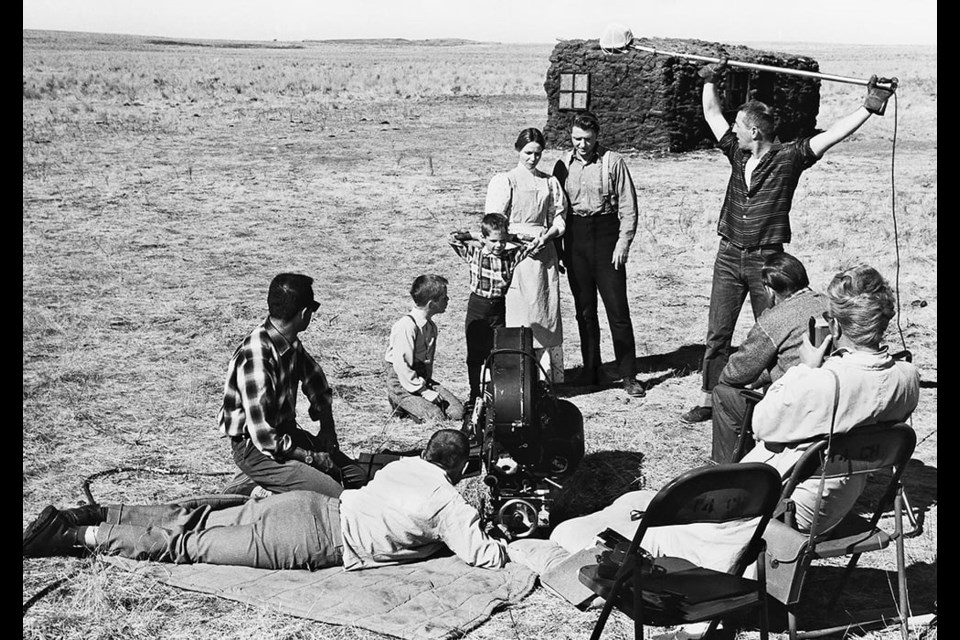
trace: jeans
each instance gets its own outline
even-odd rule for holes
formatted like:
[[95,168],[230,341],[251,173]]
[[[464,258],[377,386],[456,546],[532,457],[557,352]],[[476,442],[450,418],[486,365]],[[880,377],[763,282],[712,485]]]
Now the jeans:
[[466,364],[467,364],[471,401],[480,396],[482,383],[481,378],[482,367],[492,350],[495,328],[505,327],[505,298],[484,298],[475,294],[471,294],[468,303],[465,321],[465,332],[467,351]]
[[103,553],[139,560],[243,566],[270,569],[318,569],[341,564],[343,545],[339,517],[339,500],[310,491],[295,491],[259,499],[242,499],[236,496],[205,496],[162,505],[112,505],[107,507],[107,520],[97,528],[97,548]]
[[600,332],[598,313],[598,293],[603,302],[610,328],[617,370],[620,377],[633,377],[636,372],[635,340],[626,291],[626,264],[617,269],[610,263],[619,237],[619,218],[615,214],[588,217],[572,215],[567,217],[567,227],[564,237],[565,251],[564,260],[573,297],[580,338],[584,374],[588,376],[599,371],[601,365]]
[[[358,488],[366,483],[366,475],[357,463],[339,450],[329,451],[332,461],[340,470],[326,473],[297,460],[277,461],[257,449],[250,438],[245,437],[232,440],[233,459],[242,473],[255,483],[266,489],[275,493],[280,493],[298,490],[312,491],[332,497],[338,497],[345,488]],[[311,434],[298,428],[287,431],[291,436],[295,446],[309,450],[322,450]]]
[[[733,459],[740,432],[743,427],[747,409],[747,401],[741,393],[741,389],[724,384],[717,384],[712,391],[712,424],[713,434],[711,459],[717,463],[740,462]],[[753,448],[754,440],[749,437],[745,443],[744,454]]]
[[748,249],[741,248],[721,237],[714,266],[704,355],[702,365],[702,391],[709,393],[716,385],[730,355],[732,338],[741,309],[748,293],[755,320],[769,305],[769,300],[761,279],[761,269],[767,256],[784,251],[782,244],[765,245]]
[[419,423],[429,422],[439,422],[447,419],[458,421],[462,420],[464,411],[463,403],[450,391],[435,381],[428,380],[429,387],[438,393],[439,397],[436,404],[422,397],[419,393],[413,394],[404,389],[400,382],[392,363],[386,362],[384,371],[388,400],[394,409],[404,411],[415,421]]

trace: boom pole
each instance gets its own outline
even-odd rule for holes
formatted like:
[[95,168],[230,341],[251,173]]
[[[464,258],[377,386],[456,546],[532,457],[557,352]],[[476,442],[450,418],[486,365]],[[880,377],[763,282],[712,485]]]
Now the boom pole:
[[[869,80],[837,75],[826,74],[804,70],[794,69],[726,59],[726,64],[731,67],[738,67],[755,70],[827,80],[865,86],[869,85]],[[674,56],[709,63],[720,63],[725,61],[721,58],[684,53],[665,51],[633,43],[629,43],[627,47],[659,55]]]

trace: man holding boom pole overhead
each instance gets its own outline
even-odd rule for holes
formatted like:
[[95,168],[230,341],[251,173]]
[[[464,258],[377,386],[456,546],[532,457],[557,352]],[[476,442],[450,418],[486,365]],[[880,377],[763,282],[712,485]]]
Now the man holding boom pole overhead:
[[863,105],[814,136],[782,144],[775,137],[775,115],[768,105],[753,99],[741,106],[732,125],[724,117],[716,85],[717,78],[727,65],[725,60],[703,66],[698,73],[704,80],[702,103],[704,116],[721,149],[728,159],[732,169],[718,223],[719,245],[714,266],[702,371],[702,391],[699,403],[680,417],[689,424],[712,419],[712,391],[731,352],[731,341],[739,314],[748,292],[755,320],[771,304],[761,280],[761,269],[766,256],[783,251],[783,245],[791,241],[789,218],[793,195],[802,172],[818,161],[827,150],[856,131],[873,114],[882,115],[895,87],[880,86],[875,75],[870,80]]

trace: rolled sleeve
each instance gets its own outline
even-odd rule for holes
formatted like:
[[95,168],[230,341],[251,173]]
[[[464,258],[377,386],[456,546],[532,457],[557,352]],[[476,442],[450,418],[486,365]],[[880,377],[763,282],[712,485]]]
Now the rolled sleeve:
[[620,219],[620,230],[619,239],[631,244],[636,234],[638,214],[636,190],[630,174],[625,162],[622,158],[617,158],[611,168],[617,193],[617,213]]

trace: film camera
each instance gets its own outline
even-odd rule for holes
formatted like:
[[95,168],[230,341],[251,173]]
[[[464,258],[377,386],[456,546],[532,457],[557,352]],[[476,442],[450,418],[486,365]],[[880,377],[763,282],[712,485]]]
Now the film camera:
[[471,461],[467,475],[482,475],[489,492],[489,504],[493,524],[516,538],[547,535],[550,524],[550,510],[564,479],[572,473],[584,455],[583,418],[578,408],[570,402],[556,397],[542,370],[534,353],[532,331],[527,327],[495,329],[493,348],[484,365],[482,391],[464,425],[471,441]]
[[822,344],[824,339],[830,334],[830,329],[829,324],[825,317],[821,316],[810,316],[808,323],[808,334],[809,340],[813,346],[818,347]]

